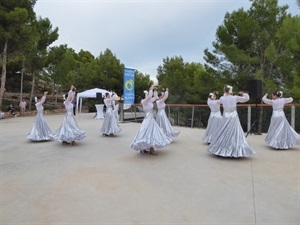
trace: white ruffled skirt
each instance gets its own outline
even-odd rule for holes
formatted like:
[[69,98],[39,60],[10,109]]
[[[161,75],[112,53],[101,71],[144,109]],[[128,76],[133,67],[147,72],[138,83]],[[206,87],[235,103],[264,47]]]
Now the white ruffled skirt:
[[101,133],[109,135],[111,134],[115,134],[121,132],[122,130],[119,125],[117,121],[117,119],[114,111],[110,108],[108,108],[105,114],[104,121],[103,120],[102,128],[100,130]]
[[68,107],[70,108],[65,107],[67,108],[67,112],[65,117],[64,118],[61,126],[55,131],[53,135],[55,140],[60,142],[64,141],[68,142],[79,141],[83,139],[87,136],[85,131],[80,129],[74,117],[73,112],[73,107]]
[[48,125],[43,116],[43,111],[38,111],[36,116],[31,130],[27,135],[27,139],[33,141],[47,141],[53,139],[53,136],[51,131]]
[[221,123],[222,117],[221,112],[219,111],[214,112],[212,111],[208,120],[208,123],[206,128],[205,133],[202,139],[202,141],[209,143],[211,143],[212,138],[216,135],[215,134],[218,130]]
[[244,132],[242,128],[236,110],[231,112],[224,112],[223,118],[220,122],[220,125],[217,131],[212,138],[211,143],[208,147],[208,151],[212,154],[218,155],[224,157],[232,157],[237,158],[244,157],[248,157],[255,154],[255,152],[248,144]]
[[180,131],[178,131],[174,130],[170,123],[169,119],[167,117],[166,113],[164,109],[159,109],[156,115],[156,121],[159,126],[167,136],[171,138],[176,137],[180,134]]
[[156,122],[151,112],[150,112],[148,113],[147,113],[142,123],[140,128],[131,144],[130,145],[131,148],[138,151],[139,150],[147,150],[151,148],[152,147],[155,149],[159,149],[164,147],[172,142],[171,138],[165,135],[163,131]]
[[300,144],[300,137],[298,133],[292,128],[287,120],[283,111],[273,111],[273,114],[271,118],[270,124],[267,135],[265,139],[265,143],[271,147],[277,149],[288,149]]

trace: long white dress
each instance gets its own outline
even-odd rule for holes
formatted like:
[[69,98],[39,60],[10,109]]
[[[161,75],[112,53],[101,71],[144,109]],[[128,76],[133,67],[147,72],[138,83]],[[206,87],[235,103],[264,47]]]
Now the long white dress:
[[85,131],[80,129],[77,123],[73,114],[73,106],[72,102],[75,96],[75,92],[74,92],[70,90],[67,98],[64,102],[65,107],[67,112],[60,127],[55,131],[53,135],[55,140],[61,142],[69,142],[79,141],[83,139],[87,136]]
[[213,100],[210,98],[208,98],[207,103],[211,111],[210,114],[208,121],[208,122],[205,133],[202,139],[204,141],[208,143],[211,143],[213,137],[218,130],[221,123],[222,117],[220,109],[220,100]]
[[247,157],[256,153],[248,144],[243,130],[241,126],[237,111],[236,110],[236,104],[239,102],[245,102],[249,100],[249,95],[244,92],[243,96],[239,96],[225,95],[220,98],[220,103],[223,104],[224,111],[223,112],[223,117],[220,123],[218,130],[212,138],[211,144],[209,145],[208,150],[210,153],[224,157],[232,157],[236,158],[243,157]]
[[104,101],[105,106],[106,104],[106,111],[103,123],[101,128],[100,131],[103,135],[113,135],[122,131],[117,121],[117,120],[114,109],[115,103],[114,95],[109,98],[105,98]]
[[141,101],[145,114],[146,114],[144,119],[141,125],[139,130],[134,138],[134,139],[130,145],[131,148],[138,151],[151,149],[150,148],[152,147],[156,149],[160,149],[164,147],[172,142],[172,139],[165,135],[163,131],[156,122],[153,115],[153,103],[156,99],[156,95],[152,98],[153,91],[151,90],[150,90],[146,98]]
[[27,134],[27,139],[33,141],[47,141],[53,139],[53,136],[51,131],[48,125],[43,116],[43,113],[44,109],[43,104],[45,102],[46,98],[45,94],[41,99],[40,101],[35,104],[37,110],[37,114],[34,121],[31,131]]
[[283,98],[271,100],[264,96],[262,99],[263,102],[267,104],[272,105],[273,110],[271,119],[270,124],[267,135],[265,139],[265,143],[273,148],[278,149],[288,149],[300,144],[300,139],[299,134],[296,133],[296,132],[290,125],[286,118],[285,114],[283,110],[285,104],[293,102],[293,98]]
[[166,135],[171,138],[176,137],[180,134],[180,131],[177,131],[173,129],[167,116],[165,110],[166,105],[165,102],[168,97],[168,92],[167,90],[164,94],[164,96],[160,99],[157,100],[156,103],[158,111],[156,115],[156,121],[157,123]]

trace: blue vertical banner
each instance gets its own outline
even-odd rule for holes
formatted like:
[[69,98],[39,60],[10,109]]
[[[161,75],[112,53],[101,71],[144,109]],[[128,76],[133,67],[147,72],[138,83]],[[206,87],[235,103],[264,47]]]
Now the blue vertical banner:
[[125,68],[124,71],[124,81],[123,94],[124,104],[134,104],[135,99],[135,95],[134,80],[135,69],[127,68]]

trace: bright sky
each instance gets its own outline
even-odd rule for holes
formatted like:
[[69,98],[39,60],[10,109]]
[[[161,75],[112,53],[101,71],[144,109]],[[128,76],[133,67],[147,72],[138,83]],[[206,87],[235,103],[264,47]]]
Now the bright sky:
[[[185,62],[197,62],[204,63],[203,52],[205,48],[211,49],[214,40],[217,27],[222,24],[226,12],[230,13],[241,8],[248,10],[252,3],[248,0],[130,0],[37,0],[35,7],[35,13],[43,18],[49,18],[53,26],[59,28],[59,38],[53,45],[67,44],[71,48],[78,52],[82,49],[90,52],[96,57],[98,56],[108,48],[127,67],[135,69],[154,78],[157,74],[157,67],[163,64],[163,59],[167,57],[182,56]],[[285,4],[289,5],[288,11],[294,15],[300,14],[299,8],[296,3],[296,0],[279,0],[280,7]]]

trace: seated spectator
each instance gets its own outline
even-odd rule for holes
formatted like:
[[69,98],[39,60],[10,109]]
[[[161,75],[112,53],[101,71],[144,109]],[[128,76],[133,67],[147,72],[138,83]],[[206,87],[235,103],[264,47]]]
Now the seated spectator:
[[14,115],[15,118],[16,116],[15,109],[14,108],[12,104],[13,103],[11,103],[8,108],[8,112],[9,112],[13,115]]
[[4,119],[5,117],[5,112],[4,114],[1,110],[0,113],[0,119]]
[[26,108],[27,103],[23,98],[22,100],[19,104],[20,108],[20,112],[22,116],[24,116]]

